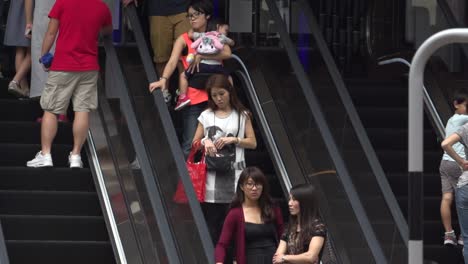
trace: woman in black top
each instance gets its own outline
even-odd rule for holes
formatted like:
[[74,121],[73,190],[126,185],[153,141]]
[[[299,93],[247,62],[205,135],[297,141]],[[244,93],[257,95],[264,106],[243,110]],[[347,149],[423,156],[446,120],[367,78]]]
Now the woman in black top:
[[289,224],[282,237],[279,245],[273,258],[273,264],[284,263],[307,263],[318,264],[320,261],[326,236],[326,228],[324,224],[320,219],[318,215],[318,204],[316,190],[312,185],[302,184],[291,188],[290,192],[289,203],[290,219]]

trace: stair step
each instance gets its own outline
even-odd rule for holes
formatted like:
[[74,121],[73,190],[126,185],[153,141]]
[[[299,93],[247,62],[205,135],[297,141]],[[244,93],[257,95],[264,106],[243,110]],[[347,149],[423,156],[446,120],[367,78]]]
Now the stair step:
[[[18,144],[0,143],[0,157],[2,157],[0,160],[0,166],[26,166],[26,162],[33,159],[38,151],[40,151],[41,147],[39,144]],[[52,158],[54,163],[54,167],[68,167],[68,157],[70,152],[72,148],[72,145],[58,144],[54,144],[52,147]],[[86,156],[84,151],[81,152],[82,158],[85,167],[87,167],[87,161]]]
[[[366,130],[370,140],[375,150],[408,150],[408,130],[406,129],[371,128],[366,129]],[[441,150],[440,143],[442,143],[434,139],[436,136],[432,129],[425,129],[423,132],[424,144],[424,150]]]
[[[385,173],[402,173],[409,170],[408,169],[407,151],[403,150],[385,150],[387,151],[377,152],[377,155]],[[354,151],[343,151],[344,155],[343,157],[350,171],[362,171],[361,164],[367,159],[364,154],[365,153]],[[438,171],[439,167],[440,160],[442,156],[442,150],[438,151],[431,151],[429,150],[424,152],[424,172],[434,172]]]
[[98,216],[102,215],[99,201],[96,193],[92,192],[69,192],[47,191],[0,191],[0,214],[21,215],[51,215]]
[[424,258],[427,260],[431,260],[437,262],[435,263],[444,264],[463,264],[464,262],[462,254],[462,247],[449,247],[440,245],[440,246],[431,245],[427,246],[425,244],[424,249]]
[[70,216],[30,215],[0,215],[1,225],[4,231],[5,240],[49,240],[82,241],[108,241],[108,236],[104,219],[100,216]]
[[[13,121],[5,121],[0,123],[0,131],[3,131],[0,135],[0,143],[15,143],[40,144],[40,136],[41,124],[36,122],[27,122],[23,121],[19,122]],[[69,143],[73,141],[72,128],[72,123],[67,123],[59,122],[58,131],[56,136],[54,140],[54,144],[64,144]]]
[[[407,151],[386,151],[384,152],[377,152],[377,154],[385,171],[387,172],[403,172],[408,170],[407,159]],[[442,150],[438,151],[424,151],[424,172],[434,172],[438,171],[441,157],[442,157]]]
[[85,263],[90,264],[112,264],[116,263],[114,257],[111,244],[109,242],[95,241],[27,241],[7,240],[6,243],[10,263],[21,263],[19,264],[34,263],[61,264],[65,263],[70,264],[81,264]]
[[[431,197],[424,197],[424,209],[423,207],[424,213],[424,220],[427,221],[440,221],[441,216],[440,217],[440,212],[439,207],[440,209],[441,196],[439,197],[429,196]],[[399,196],[397,199],[401,209],[406,218],[407,217],[408,209],[408,199],[407,197]],[[453,202],[452,215],[452,223],[454,220],[456,224],[456,212],[454,207],[455,205]],[[441,227],[442,223],[440,222]]]
[[[444,237],[444,232],[445,232],[442,224],[440,220],[431,220],[429,221],[425,221],[424,224],[423,234],[424,242],[425,245],[442,246],[443,241]],[[452,225],[456,233],[457,237],[460,234],[458,221],[453,221],[452,219]],[[453,213],[455,213],[455,210],[453,210]]]
[[0,190],[31,190],[54,191],[94,191],[95,189],[94,182],[89,169],[85,168],[79,170],[67,168],[60,168],[44,169],[21,167],[0,167],[0,173],[1,177],[0,186]]
[[[408,173],[388,173],[387,176],[388,181],[392,188],[393,192],[396,196],[407,196],[408,192]],[[439,173],[424,173],[424,196],[441,196],[441,181]]]
[[35,121],[38,117],[42,116],[42,110],[38,100],[18,100],[0,99],[0,121]]
[[[358,106],[357,110],[362,122],[366,128],[380,128],[397,129],[408,128],[408,109],[405,107],[362,107]],[[424,128],[432,129],[430,122],[429,123],[425,117]]]

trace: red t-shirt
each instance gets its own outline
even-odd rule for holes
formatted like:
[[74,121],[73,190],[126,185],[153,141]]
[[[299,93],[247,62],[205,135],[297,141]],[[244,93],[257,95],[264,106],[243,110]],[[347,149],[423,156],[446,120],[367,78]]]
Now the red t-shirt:
[[98,39],[100,31],[103,27],[111,25],[112,21],[110,12],[106,4],[100,0],[57,0],[49,13],[49,17],[59,21],[59,29],[54,57],[51,67],[51,71],[92,71],[99,70],[98,59]]

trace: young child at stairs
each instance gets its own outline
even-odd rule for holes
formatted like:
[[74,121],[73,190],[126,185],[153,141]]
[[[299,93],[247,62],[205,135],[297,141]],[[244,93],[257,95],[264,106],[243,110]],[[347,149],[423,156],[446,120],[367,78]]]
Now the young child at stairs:
[[[450,245],[454,246],[458,244],[462,245],[463,241],[460,235],[458,240],[452,227],[451,216],[451,207],[454,195],[454,191],[459,178],[463,171],[463,170],[452,157],[445,152],[442,158],[439,169],[441,178],[442,196],[440,210],[442,222],[445,230],[444,239],[444,245]],[[468,95],[459,93],[454,96],[453,101],[454,115],[448,120],[445,131],[445,136],[447,138],[459,130],[464,124],[468,122],[467,107],[468,99]],[[466,159],[464,147],[461,143],[457,142],[453,146],[454,151],[463,159]]]

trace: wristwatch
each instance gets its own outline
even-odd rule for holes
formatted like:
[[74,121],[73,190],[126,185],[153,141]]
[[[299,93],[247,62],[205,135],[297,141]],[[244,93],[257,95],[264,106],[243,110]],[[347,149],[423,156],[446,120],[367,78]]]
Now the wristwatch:
[[284,256],[285,258],[285,255],[282,255],[281,259],[281,263],[286,263],[285,260]]

